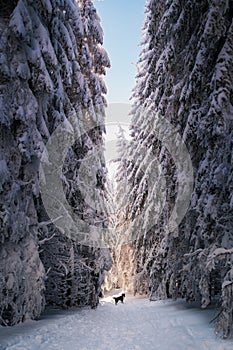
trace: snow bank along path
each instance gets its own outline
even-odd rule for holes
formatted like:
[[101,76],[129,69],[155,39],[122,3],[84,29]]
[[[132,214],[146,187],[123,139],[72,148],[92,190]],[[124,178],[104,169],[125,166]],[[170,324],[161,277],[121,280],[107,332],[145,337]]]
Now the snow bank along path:
[[213,324],[208,323],[214,315],[215,310],[201,310],[186,303],[182,300],[174,301],[159,301],[151,302],[147,299],[126,296],[125,303],[115,306],[111,297],[104,298],[96,310],[88,309],[76,309],[67,311],[53,310],[44,314],[40,321],[31,321],[9,328],[0,327],[0,350],[7,350],[119,350],[156,350],[196,350],[228,350],[233,349],[233,340],[226,341],[215,337]]

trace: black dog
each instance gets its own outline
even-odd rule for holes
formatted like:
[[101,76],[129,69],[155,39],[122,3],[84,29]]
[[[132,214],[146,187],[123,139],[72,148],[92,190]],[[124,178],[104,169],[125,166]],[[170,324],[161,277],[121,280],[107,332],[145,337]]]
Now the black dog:
[[122,304],[125,297],[125,293],[123,293],[119,296],[115,297],[112,298],[115,300],[115,305],[117,305],[118,301],[121,301]]

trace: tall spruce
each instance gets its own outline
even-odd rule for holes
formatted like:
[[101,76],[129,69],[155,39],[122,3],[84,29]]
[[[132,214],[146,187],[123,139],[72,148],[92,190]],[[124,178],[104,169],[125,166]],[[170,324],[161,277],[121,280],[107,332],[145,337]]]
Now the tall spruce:
[[[12,2],[0,1],[0,51],[1,111],[0,198],[1,241],[0,250],[1,265],[0,270],[0,323],[4,325],[13,325],[26,319],[39,317],[46,303],[54,303],[61,306],[84,305],[97,306],[104,270],[110,268],[110,259],[107,251],[96,247],[83,246],[72,237],[65,236],[51,223],[42,203],[38,182],[40,159],[46,143],[59,125],[70,128],[68,118],[73,117],[73,128],[80,137],[70,149],[66,157],[63,169],[63,184],[67,200],[84,222],[104,229],[106,225],[106,215],[104,211],[105,167],[102,136],[104,129],[105,87],[101,77],[105,72],[105,68],[110,66],[107,54],[101,46],[103,41],[100,20],[91,1],[58,0],[44,1],[21,0]],[[96,195],[99,211],[90,202],[86,203],[79,185],[80,177],[78,173],[82,161],[98,147],[98,156],[93,163],[89,174],[93,182],[91,189]]]
[[[233,235],[232,179],[233,173],[232,163],[233,109],[232,100],[233,72],[232,68],[233,48],[233,28],[232,24],[233,2],[221,0],[182,1],[182,0],[161,1],[149,0],[146,5],[146,19],[144,29],[144,42],[138,65],[139,72],[133,95],[132,119],[131,124],[132,140],[125,155],[129,162],[127,173],[128,188],[125,194],[125,205],[128,211],[127,218],[130,222],[129,239],[133,240],[134,252],[132,263],[137,265],[135,280],[135,292],[144,290],[152,298],[183,297],[189,300],[197,300],[204,309],[217,297],[220,303],[221,311],[217,321],[217,331],[227,338],[232,330],[232,298],[233,288],[232,245]],[[164,117],[182,138],[186,145],[191,158],[194,174],[194,186],[189,208],[183,220],[173,232],[167,232],[166,225],[175,205],[179,184],[175,161],[156,130]]]

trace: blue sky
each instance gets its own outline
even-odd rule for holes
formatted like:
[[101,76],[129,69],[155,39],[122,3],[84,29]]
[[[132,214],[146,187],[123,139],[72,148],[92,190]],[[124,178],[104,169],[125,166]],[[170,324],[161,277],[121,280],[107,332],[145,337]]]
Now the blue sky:
[[105,80],[108,90],[107,99],[109,103],[129,103],[129,99],[131,95],[131,91],[135,84],[136,66],[134,65],[138,62],[139,54],[141,49],[139,45],[142,39],[142,28],[145,16],[144,13],[145,0],[94,0],[95,6],[99,15],[101,18],[101,22],[104,32],[104,47],[108,52],[111,62],[111,67],[107,72]]

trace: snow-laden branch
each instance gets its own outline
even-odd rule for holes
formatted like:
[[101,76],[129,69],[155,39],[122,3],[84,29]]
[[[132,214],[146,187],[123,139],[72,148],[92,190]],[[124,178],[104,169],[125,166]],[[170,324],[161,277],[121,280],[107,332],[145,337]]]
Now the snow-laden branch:
[[47,238],[43,238],[45,239],[39,241],[38,243],[40,246],[47,242],[48,241],[49,241],[53,238],[55,238],[53,237],[57,234],[55,232],[53,235]]
[[210,254],[208,258],[210,259],[214,259],[220,257],[218,256],[229,254],[233,254],[233,248],[229,249],[222,248],[218,248],[216,249],[215,249],[213,253],[211,255]]
[[233,285],[233,281],[232,281],[226,280],[228,281],[224,281],[222,284],[222,289],[230,285]]
[[221,248],[216,248],[213,252],[208,255],[207,260],[207,264],[206,266],[209,271],[214,270],[215,268],[215,264],[217,259],[221,259],[228,255],[229,255],[233,254],[233,248],[229,249]]
[[45,226],[47,226],[54,223],[64,217],[62,216],[57,217],[56,219],[40,222],[38,224],[39,228]]
[[49,272],[51,271],[51,267],[50,266],[46,272],[46,276],[48,276]]
[[203,252],[203,249],[199,248],[201,249],[198,249],[195,251],[191,253],[188,253],[184,254],[184,257],[193,257],[197,255],[202,252]]

